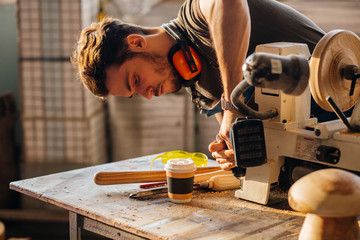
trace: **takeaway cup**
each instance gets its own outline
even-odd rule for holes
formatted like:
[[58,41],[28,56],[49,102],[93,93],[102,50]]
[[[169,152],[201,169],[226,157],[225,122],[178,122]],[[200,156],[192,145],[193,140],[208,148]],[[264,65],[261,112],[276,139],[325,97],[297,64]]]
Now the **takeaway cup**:
[[168,195],[171,202],[178,203],[186,203],[191,201],[192,197],[193,188],[195,171],[196,171],[196,167],[192,159],[170,159],[165,166],[166,173],[167,179],[168,191]]

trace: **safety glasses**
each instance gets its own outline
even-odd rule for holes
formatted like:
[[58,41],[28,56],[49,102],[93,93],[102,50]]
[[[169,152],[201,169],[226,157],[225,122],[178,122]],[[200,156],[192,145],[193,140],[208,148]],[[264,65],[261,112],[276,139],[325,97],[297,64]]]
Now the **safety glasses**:
[[192,159],[197,167],[202,167],[206,166],[208,161],[208,157],[204,154],[199,152],[191,153],[184,151],[180,150],[176,150],[174,151],[170,151],[162,154],[154,158],[151,163],[150,168],[151,169],[152,169],[152,165],[155,160],[161,158],[163,164],[166,164],[168,160],[173,159],[179,158]]

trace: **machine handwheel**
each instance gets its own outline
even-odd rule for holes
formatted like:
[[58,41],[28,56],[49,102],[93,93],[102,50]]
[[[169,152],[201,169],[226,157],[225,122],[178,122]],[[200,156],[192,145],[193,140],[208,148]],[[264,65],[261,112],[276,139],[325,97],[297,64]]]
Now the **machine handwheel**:
[[329,111],[333,111],[326,99],[329,95],[333,99],[341,110],[341,111],[345,111],[354,106],[360,95],[360,80],[355,83],[353,94],[350,97],[350,92],[352,81],[345,78],[344,73],[345,68],[352,65],[355,66],[360,66],[360,38],[352,32],[343,30],[333,30],[324,36],[317,44],[310,60],[310,76],[309,83],[311,92],[314,99],[319,106],[325,110]]

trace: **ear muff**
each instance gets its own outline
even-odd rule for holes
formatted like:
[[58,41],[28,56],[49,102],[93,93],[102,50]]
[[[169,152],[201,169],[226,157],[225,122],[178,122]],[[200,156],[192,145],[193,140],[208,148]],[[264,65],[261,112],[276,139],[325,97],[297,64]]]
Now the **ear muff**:
[[[183,85],[186,86],[190,86],[200,78],[200,75],[202,68],[201,60],[195,50],[190,46],[189,47],[190,53],[188,51],[184,53],[181,48],[179,44],[177,44],[171,48],[168,55],[169,61],[171,63],[183,80]],[[188,59],[193,59],[193,62],[190,64]],[[186,56],[183,54],[191,54],[193,56]]]

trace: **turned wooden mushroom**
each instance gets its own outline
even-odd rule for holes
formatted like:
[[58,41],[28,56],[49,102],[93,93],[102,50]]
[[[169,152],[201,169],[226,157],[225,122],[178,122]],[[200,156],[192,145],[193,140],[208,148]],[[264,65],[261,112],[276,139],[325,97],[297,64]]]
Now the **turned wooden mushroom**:
[[360,213],[360,177],[352,173],[343,170],[335,169],[322,169],[309,174],[296,181],[289,190],[288,199],[290,205],[294,210],[307,213],[299,236],[299,240],[339,240],[360,239],[359,228],[357,217]]

